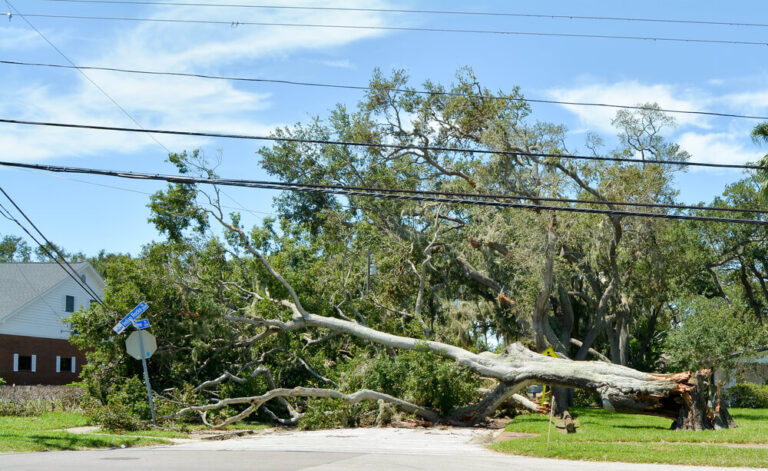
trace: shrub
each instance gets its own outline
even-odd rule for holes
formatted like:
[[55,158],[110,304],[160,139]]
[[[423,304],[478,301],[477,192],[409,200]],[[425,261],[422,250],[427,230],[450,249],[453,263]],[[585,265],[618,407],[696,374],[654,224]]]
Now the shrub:
[[112,431],[133,431],[140,430],[146,427],[146,423],[133,414],[130,408],[126,405],[114,402],[105,405],[89,410],[87,415],[92,422],[100,424],[104,429]]
[[360,364],[353,365],[352,371],[345,377],[344,389],[350,391],[362,388],[379,391],[414,403],[420,406],[438,409],[444,413],[452,409],[475,401],[478,397],[477,390],[481,381],[467,369],[457,366],[454,362],[446,360],[431,352],[408,351],[392,357],[382,355],[370,359],[366,359]]
[[590,391],[581,389],[574,389],[573,404],[576,407],[589,407],[595,405],[595,404],[600,405],[602,401],[599,395]]
[[108,393],[106,404],[102,404],[98,401],[91,400],[87,414],[91,422],[100,424],[104,429],[119,431],[134,431],[144,428],[147,420],[151,418],[151,413],[146,394],[146,390],[141,380],[136,375],[114,385],[112,391]]
[[74,411],[78,412],[82,410],[80,403],[83,396],[83,390],[76,385],[58,386],[35,385],[31,386],[5,386],[0,386],[0,415],[28,416],[39,415],[46,412],[55,411]]
[[726,394],[726,398],[730,407],[745,408],[768,408],[768,386],[745,382],[736,384],[728,389]]
[[364,425],[371,425],[375,418],[377,404],[373,403],[364,403],[350,404],[340,400],[334,399],[317,399],[308,401],[306,409],[298,425],[300,429],[305,430],[326,429],[330,428],[353,427]]
[[0,400],[0,416],[15,416],[20,417],[31,416],[36,415],[36,410],[27,404],[21,402],[15,401],[8,401]]

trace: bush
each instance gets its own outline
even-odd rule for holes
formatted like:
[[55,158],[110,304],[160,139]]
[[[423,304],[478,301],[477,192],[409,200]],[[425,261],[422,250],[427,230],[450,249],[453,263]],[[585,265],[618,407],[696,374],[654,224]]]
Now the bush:
[[128,406],[114,402],[105,405],[89,410],[87,415],[92,422],[100,424],[104,429],[112,431],[134,431],[146,428],[146,423],[134,415]]
[[87,415],[92,422],[102,425],[105,429],[117,431],[134,431],[144,428],[147,420],[151,419],[151,412],[146,394],[146,390],[141,380],[137,376],[133,376],[114,386],[112,390],[107,396],[106,404],[102,404],[98,401],[91,401]]
[[10,416],[23,417],[36,415],[37,411],[35,408],[31,407],[27,404],[21,402],[15,401],[10,401],[0,400],[0,416]]
[[590,391],[585,390],[581,389],[574,389],[573,403],[574,407],[588,407],[596,405],[601,405],[602,401],[599,395]]
[[467,369],[457,366],[454,362],[446,360],[431,352],[407,351],[394,357],[380,356],[364,360],[362,364],[357,364],[345,379],[344,389],[351,391],[362,388],[379,391],[414,403],[420,406],[438,409],[444,414],[451,409],[470,403],[478,399],[477,390],[481,383],[477,377]]
[[768,408],[768,386],[751,383],[738,383],[727,390],[726,395],[726,399],[730,407],[743,408]]
[[81,400],[84,394],[83,390],[76,385],[56,386],[37,385],[33,386],[5,386],[0,386],[0,415],[9,416],[32,416],[53,411],[73,411],[78,412],[82,411]]
[[376,410],[378,406],[374,403],[364,403],[350,404],[344,401],[333,399],[317,399],[308,401],[307,407],[298,425],[301,430],[308,430],[349,427],[356,427],[362,425],[371,425],[375,418]]

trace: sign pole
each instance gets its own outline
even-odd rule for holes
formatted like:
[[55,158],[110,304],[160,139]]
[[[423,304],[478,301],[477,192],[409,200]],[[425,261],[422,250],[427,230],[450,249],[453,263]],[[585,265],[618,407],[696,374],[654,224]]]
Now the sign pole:
[[140,349],[142,357],[141,359],[143,368],[144,376],[145,383],[151,411],[151,416],[153,424],[156,422],[156,418],[153,398],[148,372],[146,360],[146,355],[143,342],[143,332],[139,331],[139,341]]

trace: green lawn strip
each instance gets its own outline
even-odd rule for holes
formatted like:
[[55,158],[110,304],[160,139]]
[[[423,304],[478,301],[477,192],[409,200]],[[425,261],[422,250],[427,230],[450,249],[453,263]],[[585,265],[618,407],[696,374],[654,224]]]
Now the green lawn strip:
[[692,443],[616,443],[552,440],[549,450],[547,450],[546,437],[516,439],[495,444],[490,447],[497,451],[522,455],[577,460],[675,464],[741,467],[768,466],[768,448],[737,448],[720,445],[703,445]]
[[[734,429],[695,432],[673,431],[669,429],[672,420],[657,417],[629,414],[618,414],[599,409],[589,409],[573,408],[572,412],[579,426],[577,433],[566,435],[558,433],[553,427],[552,439],[578,441],[633,442],[709,443],[768,443],[768,409],[735,409],[729,410],[738,426]],[[505,427],[507,431],[547,434],[548,416],[530,414],[517,417]]]
[[649,416],[617,414],[598,409],[575,409],[571,410],[579,425],[577,433],[565,435],[553,427],[549,451],[546,446],[548,417],[534,414],[517,417],[506,427],[506,431],[540,434],[536,437],[516,439],[492,445],[493,450],[525,455],[568,459],[722,466],[768,466],[768,448],[739,448],[722,446],[726,444],[768,444],[768,410],[734,409],[730,411],[739,428],[716,431],[686,432],[669,430],[670,420]]
[[113,436],[102,434],[76,434],[60,430],[67,428],[87,425],[87,419],[80,414],[64,412],[49,412],[39,416],[27,417],[0,417],[0,452],[42,451],[55,450],[74,450],[90,448],[126,447],[141,446],[171,443],[166,440],[151,438],[143,438],[123,436]]

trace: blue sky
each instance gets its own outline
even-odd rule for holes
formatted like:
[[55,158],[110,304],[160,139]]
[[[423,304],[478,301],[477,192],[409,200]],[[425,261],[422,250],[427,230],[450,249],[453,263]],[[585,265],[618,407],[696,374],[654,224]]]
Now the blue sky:
[[[416,84],[426,79],[448,83],[459,67],[470,66],[487,88],[508,90],[517,84],[526,97],[626,104],[656,102],[663,107],[768,116],[768,47],[758,46],[501,35],[186,24],[114,22],[32,17],[28,19],[76,64],[363,85],[374,70],[406,69]],[[145,127],[254,134],[265,134],[277,126],[292,124],[326,112],[339,102],[355,106],[362,92],[331,89],[165,77],[150,77],[104,72],[86,74]],[[108,5],[27,0],[9,0],[22,13],[298,23],[350,24],[764,41],[768,28],[531,18],[496,17],[136,5]],[[64,176],[0,168],[0,183],[49,237],[69,250],[95,254],[99,249],[136,253],[143,244],[160,237],[148,222],[147,197],[163,184],[83,176]],[[173,151],[200,148],[211,158],[221,158],[220,175],[239,178],[268,178],[258,165],[258,142],[157,136],[162,146],[146,135],[0,125],[0,158],[6,160],[163,173],[172,172],[162,145]],[[463,10],[562,15],[661,18],[743,22],[758,22],[768,17],[768,3],[761,1],[597,1],[348,1],[270,0],[269,4]],[[136,127],[133,122],[77,71],[0,65],[0,118]],[[691,153],[695,162],[741,162],[754,161],[767,151],[749,140],[749,131],[758,121],[676,115],[678,127],[666,134]],[[535,104],[532,119],[567,124],[572,153],[581,150],[587,132],[599,133],[612,144],[611,110]],[[18,16],[0,20],[0,59],[63,64],[65,60]],[[734,171],[691,170],[679,178],[680,199],[687,202],[708,201],[741,175]],[[234,210],[244,207],[244,222],[252,225],[271,211],[271,192],[227,188],[224,202]],[[0,234],[22,235],[12,223],[0,218]],[[0,0],[0,13],[12,7]],[[256,2],[225,0],[226,4]]]

